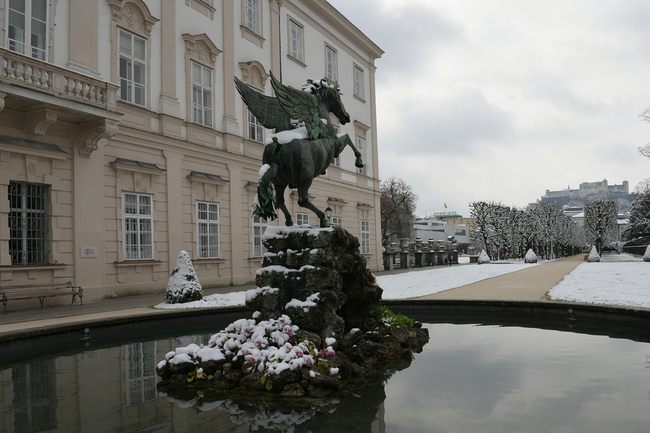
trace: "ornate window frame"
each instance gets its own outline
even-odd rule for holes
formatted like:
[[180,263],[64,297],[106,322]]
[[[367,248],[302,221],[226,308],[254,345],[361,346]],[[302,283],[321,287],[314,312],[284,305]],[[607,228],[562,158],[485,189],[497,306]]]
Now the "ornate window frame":
[[[160,21],[152,16],[146,4],[141,0],[106,0],[111,10],[111,33],[110,37],[111,41],[111,82],[115,83],[119,83],[119,78],[118,74],[119,70],[119,59],[118,50],[119,46],[118,27],[145,39],[147,44],[146,63],[146,104],[142,107],[150,110],[151,104],[151,92],[149,88],[151,81],[151,33],[153,25]],[[131,102],[119,100],[127,104],[132,104]]]
[[[214,128],[215,122],[215,102],[216,76],[216,64],[217,56],[222,53],[206,34],[192,35],[186,33],[181,36],[185,42],[185,62],[186,84],[186,119],[188,123],[193,123],[210,128]],[[207,68],[212,70],[212,126],[207,126],[203,124],[193,122],[192,113],[192,62],[195,62]]]

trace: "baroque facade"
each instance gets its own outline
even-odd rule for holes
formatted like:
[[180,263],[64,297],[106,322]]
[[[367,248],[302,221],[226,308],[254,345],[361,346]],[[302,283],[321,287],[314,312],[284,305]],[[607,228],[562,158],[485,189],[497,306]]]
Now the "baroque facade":
[[[232,83],[235,76],[270,97],[269,70],[285,84],[298,88],[308,79],[326,78],[341,85],[343,101],[352,121],[339,127],[339,132],[348,133],[363,156],[366,167],[356,170],[352,150],[347,148],[325,174],[315,179],[309,197],[317,207],[333,209],[333,220],[358,238],[371,270],[380,269],[381,256],[375,89],[375,62],[384,52],[325,0],[0,0],[0,273],[0,286],[68,282],[83,287],[86,300],[163,290],[179,251],[187,250],[203,286],[243,284],[253,281],[264,251],[259,239],[270,222],[251,217],[266,131],[248,111]],[[316,216],[298,206],[296,192],[285,201],[296,222],[317,224]]]

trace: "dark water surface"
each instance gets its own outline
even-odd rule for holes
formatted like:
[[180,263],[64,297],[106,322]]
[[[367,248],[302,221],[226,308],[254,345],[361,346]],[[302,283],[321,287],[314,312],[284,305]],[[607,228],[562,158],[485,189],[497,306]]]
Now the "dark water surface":
[[322,432],[340,431],[381,432],[575,432],[589,431],[642,432],[650,428],[650,332],[632,326],[627,329],[599,324],[582,327],[562,322],[551,324],[496,317],[466,317],[462,319],[420,316],[430,332],[431,340],[415,358],[409,368],[396,372],[385,384],[379,381],[353,396],[333,401],[325,407],[281,412],[267,409],[261,404],[256,407],[240,407],[227,400],[207,401],[200,399],[185,401],[171,398],[156,391],[155,366],[168,351],[193,342],[202,343],[237,317],[225,315],[208,322],[204,319],[153,325],[148,331],[132,332],[136,327],[97,331],[67,338],[45,339],[36,345],[13,344],[0,347],[0,432],[78,431],[101,432],[230,432],[269,431]]

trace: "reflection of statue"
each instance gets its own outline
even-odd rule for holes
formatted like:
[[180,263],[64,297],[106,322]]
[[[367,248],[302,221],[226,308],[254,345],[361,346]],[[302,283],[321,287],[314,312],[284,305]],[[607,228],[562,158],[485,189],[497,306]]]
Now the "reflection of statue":
[[333,112],[343,125],[348,123],[350,118],[342,103],[338,84],[332,85],[324,79],[316,82],[309,80],[302,91],[283,85],[271,74],[271,84],[278,98],[266,96],[252,89],[235,77],[236,86],[242,98],[253,114],[265,128],[274,129],[276,133],[270,136],[267,140],[263,155],[263,165],[260,171],[258,192],[253,214],[273,220],[277,217],[273,207],[280,208],[284,213],[287,227],[294,224],[284,202],[284,192],[287,186],[298,189],[298,204],[313,211],[319,218],[321,227],[330,226],[324,214],[309,201],[308,191],[314,177],[324,173],[327,168],[346,146],[350,146],[356,157],[355,166],[363,167],[361,155],[347,134],[337,135],[329,117],[329,112]]

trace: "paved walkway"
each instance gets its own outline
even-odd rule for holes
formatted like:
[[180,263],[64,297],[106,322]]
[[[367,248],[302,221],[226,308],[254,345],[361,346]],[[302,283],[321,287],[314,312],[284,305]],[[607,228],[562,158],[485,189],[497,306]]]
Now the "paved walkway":
[[[7,314],[0,313],[0,342],[10,334],[39,332],[44,329],[97,321],[123,320],[132,317],[140,317],[149,315],[172,314],[177,310],[159,310],[151,307],[164,301],[164,293],[144,296],[133,296],[87,302],[83,304],[52,306],[41,309],[35,301],[35,308],[21,309],[12,309],[9,303]],[[427,296],[419,299],[538,300],[543,299],[550,288],[584,261],[583,255],[546,263],[516,272],[484,280],[473,284]],[[248,285],[203,290],[206,295],[236,291],[245,291],[256,286]],[[440,269],[445,268],[440,266],[413,269],[376,272],[377,275]],[[489,266],[509,266],[506,264],[495,264]],[[479,266],[474,264],[458,266]]]
[[[484,280],[457,288],[418,298],[419,299],[471,299],[494,300],[541,300],[546,299],[546,293],[556,284],[579,265],[584,262],[584,255],[580,255],[569,258],[548,262],[515,272]],[[506,265],[492,264],[491,266],[508,266]]]

